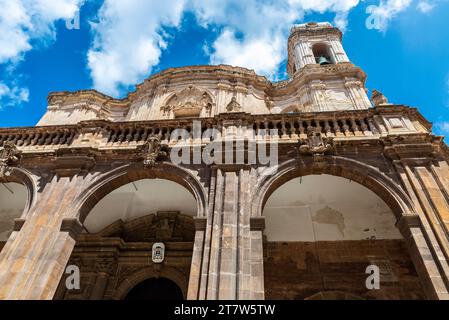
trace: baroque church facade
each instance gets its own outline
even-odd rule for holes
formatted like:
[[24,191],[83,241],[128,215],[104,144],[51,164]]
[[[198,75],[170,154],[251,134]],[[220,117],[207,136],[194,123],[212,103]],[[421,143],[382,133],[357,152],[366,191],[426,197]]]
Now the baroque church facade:
[[[368,98],[364,72],[350,61],[342,45],[342,32],[327,23],[309,23],[293,26],[288,42],[288,81],[272,82],[248,69],[223,65],[186,67],[169,69],[148,78],[124,99],[114,99],[93,90],[49,93],[47,111],[35,128],[0,128],[0,299],[145,299],[157,298],[203,300],[290,299],[449,299],[449,150],[442,137],[432,134],[431,125],[415,108],[391,103],[377,90]],[[377,269],[378,281],[370,287],[370,271]]]

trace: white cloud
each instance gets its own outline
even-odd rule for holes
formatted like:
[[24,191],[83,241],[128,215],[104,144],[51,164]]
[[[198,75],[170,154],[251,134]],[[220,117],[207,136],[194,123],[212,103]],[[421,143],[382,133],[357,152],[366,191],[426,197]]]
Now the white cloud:
[[99,21],[92,24],[94,35],[94,43],[88,54],[88,63],[94,83],[95,88],[103,92],[118,96],[120,87],[138,83],[143,76],[151,72],[153,66],[158,65],[161,52],[167,45],[162,28],[166,26],[179,26],[184,8],[184,0],[159,1],[155,0],[142,1],[138,0],[105,0],[99,12]]
[[378,6],[373,5],[368,7],[366,12],[370,14],[370,16],[367,21],[367,27],[370,23],[373,28],[383,31],[385,31],[388,27],[389,22],[401,12],[408,8],[412,2],[412,0],[381,0]]
[[0,0],[0,64],[3,64],[4,72],[7,76],[0,82],[0,109],[5,107],[16,106],[29,101],[29,92],[28,88],[24,88],[17,84],[20,75],[14,74],[14,80],[11,79],[16,66],[22,59],[24,54],[33,49],[33,47],[52,42],[56,38],[55,27],[56,21],[63,19],[69,19],[74,17],[85,0]]
[[449,121],[442,121],[434,123],[434,127],[437,134],[441,134],[446,136],[449,137]]
[[214,64],[222,63],[246,67],[273,78],[286,55],[286,42],[292,24],[303,19],[305,12],[335,12],[335,24],[345,29],[348,12],[359,3],[359,0],[239,0],[210,0],[206,1],[196,0],[174,0],[167,2],[152,0],[143,1],[131,0],[127,1],[113,0],[105,0],[99,12],[99,21],[93,24],[94,42],[88,54],[88,62],[95,88],[108,94],[117,95],[126,87],[140,82],[158,64],[162,52],[168,44],[163,30],[165,26],[179,27],[183,13],[188,11],[194,14],[201,25],[210,30],[218,30],[219,34],[214,42],[205,46],[205,53],[210,55],[210,62]]
[[237,39],[234,33],[226,28],[214,43],[213,48],[214,52],[211,56],[211,64],[218,64],[223,63],[238,66],[243,66],[255,70],[256,73],[268,75],[270,78],[274,78],[280,62],[285,58],[283,50],[283,43],[284,39],[278,36],[275,36],[267,41],[268,39],[263,37],[251,39],[246,41]]
[[431,11],[432,11],[435,6],[435,4],[428,1],[419,1],[419,3],[417,5],[418,10],[422,12],[423,13],[427,13]]
[[2,82],[0,82],[0,110],[5,107],[15,106],[19,105],[24,102],[29,102],[29,92],[27,88],[22,88],[15,86],[9,86]]
[[73,17],[85,0],[0,0],[0,63],[15,61],[20,60],[23,54],[33,48],[33,41],[42,42],[46,42],[55,38],[54,23],[61,19],[68,19]]

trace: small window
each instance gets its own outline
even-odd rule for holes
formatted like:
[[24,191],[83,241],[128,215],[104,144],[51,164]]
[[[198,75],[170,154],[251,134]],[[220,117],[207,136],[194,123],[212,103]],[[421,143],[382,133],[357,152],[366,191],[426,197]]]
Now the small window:
[[321,65],[325,65],[334,64],[334,62],[331,55],[329,46],[326,44],[322,43],[318,43],[314,45],[313,44],[312,50],[317,64]]

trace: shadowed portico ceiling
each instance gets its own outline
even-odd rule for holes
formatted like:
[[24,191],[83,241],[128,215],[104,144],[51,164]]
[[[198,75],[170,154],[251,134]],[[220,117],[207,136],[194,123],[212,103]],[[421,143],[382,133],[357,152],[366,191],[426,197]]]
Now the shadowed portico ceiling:
[[195,199],[189,191],[180,185],[171,181],[159,179],[144,179],[123,186],[115,190],[106,196],[95,206],[87,217],[84,223],[87,230],[91,233],[95,233],[100,231],[104,228],[120,219],[125,222],[133,220],[137,218],[163,211],[177,211],[184,215],[195,216],[197,212],[197,204]]
[[322,241],[394,239],[402,239],[399,230],[395,227],[396,219],[392,211],[380,197],[364,186],[348,179],[324,174],[325,175],[313,175],[292,179],[277,189],[267,201],[263,214],[266,219],[266,228],[265,233],[268,241],[304,241],[309,242]]

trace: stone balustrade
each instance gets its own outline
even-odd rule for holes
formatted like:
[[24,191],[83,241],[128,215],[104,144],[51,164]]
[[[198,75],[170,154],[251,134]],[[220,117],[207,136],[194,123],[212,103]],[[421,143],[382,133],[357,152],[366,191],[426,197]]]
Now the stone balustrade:
[[[63,146],[82,143],[86,145],[92,144],[99,148],[131,147],[142,144],[151,136],[158,136],[164,144],[171,145],[178,142],[193,143],[204,143],[230,136],[236,138],[242,137],[283,142],[296,142],[301,138],[305,138],[310,131],[319,133],[323,136],[338,139],[367,139],[390,134],[380,113],[374,108],[367,110],[358,110],[342,112],[302,113],[258,115],[252,115],[245,113],[236,113],[220,115],[212,118],[166,120],[131,122],[89,121],[70,126],[39,127],[22,129],[0,129],[0,145],[7,141],[13,142],[19,149],[31,152],[35,150],[55,150]],[[419,133],[418,128],[413,128],[409,133]],[[423,123],[421,127],[426,128],[429,124]],[[391,117],[391,109],[386,114]],[[410,123],[414,119],[407,119]]]

